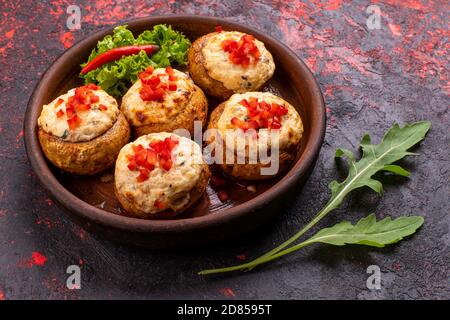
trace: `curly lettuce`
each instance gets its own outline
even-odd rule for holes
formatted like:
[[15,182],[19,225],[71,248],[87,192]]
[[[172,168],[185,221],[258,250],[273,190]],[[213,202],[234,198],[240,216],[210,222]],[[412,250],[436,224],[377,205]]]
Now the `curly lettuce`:
[[96,69],[84,74],[80,74],[80,77],[84,79],[85,84],[94,83],[102,87],[103,90],[116,97],[122,96],[128,89],[138,79],[138,74],[150,66],[155,68],[166,67],[173,64],[177,64],[182,66],[187,64],[187,51],[191,44],[188,38],[184,36],[181,32],[174,31],[171,26],[161,24],[154,26],[152,30],[147,30],[142,33],[136,38],[126,25],[116,27],[112,35],[108,35],[98,42],[96,47],[92,51],[87,62],[80,66],[83,67],[97,56],[112,49],[123,46],[155,44],[160,47],[159,51],[149,57],[144,50],[134,55],[126,56],[118,60],[107,63]]

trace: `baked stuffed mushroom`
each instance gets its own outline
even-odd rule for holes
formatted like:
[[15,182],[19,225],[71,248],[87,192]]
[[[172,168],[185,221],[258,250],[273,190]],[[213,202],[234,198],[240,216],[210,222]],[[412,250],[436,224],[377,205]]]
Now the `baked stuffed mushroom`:
[[225,173],[236,178],[251,180],[257,180],[270,178],[287,169],[297,154],[302,136],[303,130],[302,120],[294,107],[286,101],[279,97],[267,92],[249,92],[242,94],[235,94],[228,100],[221,104],[212,112],[208,126],[209,132],[207,141],[213,148],[218,165]]
[[201,121],[202,126],[206,123],[207,111],[207,100],[203,92],[199,87],[195,85],[191,78],[183,72],[170,68],[171,67],[154,69],[151,66],[139,75],[139,78],[123,97],[121,105],[121,110],[124,114],[134,130],[135,135],[139,136],[151,133],[160,132],[171,132],[177,129],[187,129],[193,136],[194,125],[194,121]]
[[117,159],[115,170],[115,193],[122,206],[129,214],[140,218],[161,219],[173,217],[188,208],[201,197],[206,188],[210,174],[207,164],[203,161],[201,147],[191,140],[174,134],[162,132],[145,135],[123,147]]
[[70,90],[43,107],[41,114],[38,120],[38,136],[43,151],[49,161],[59,168],[70,173],[81,175],[92,175],[111,167],[114,163],[121,148],[129,141],[130,131],[127,120],[119,110],[116,100],[99,87],[93,84],[87,85]]
[[221,31],[208,34],[197,39],[192,45],[188,52],[188,66],[189,72],[194,82],[202,88],[207,93],[223,100],[227,99],[233,94],[259,90],[267,80],[271,78],[275,70],[275,66],[272,55],[265,47],[263,43],[256,39],[251,35],[235,31]]

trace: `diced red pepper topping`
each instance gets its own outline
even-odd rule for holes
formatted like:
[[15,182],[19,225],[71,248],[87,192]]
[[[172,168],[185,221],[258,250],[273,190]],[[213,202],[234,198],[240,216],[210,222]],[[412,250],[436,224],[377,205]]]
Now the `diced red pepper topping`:
[[154,205],[154,206],[159,209],[163,209],[167,208],[167,206],[162,200],[159,199],[155,200]]
[[88,83],[90,84],[86,85],[86,88],[92,90],[99,90],[100,88],[100,87],[92,83]]
[[107,106],[103,105],[105,104],[100,104],[99,106],[100,110],[105,111],[108,109]]
[[61,105],[64,101],[63,99],[59,98],[55,104],[54,107],[55,109]]
[[255,43],[255,38],[251,35],[244,35],[237,41],[228,39],[221,42],[221,46],[224,51],[228,53],[228,57],[231,62],[238,65],[242,65],[245,69],[249,66],[251,61],[250,57],[253,57],[253,64],[256,64],[259,60],[260,56],[260,52],[258,48]]
[[76,114],[74,114],[71,118],[67,120],[68,125],[70,130],[76,130],[74,129],[78,128],[82,121],[80,117]]
[[79,112],[86,111],[91,109],[91,106],[89,104],[79,103],[81,104],[77,104],[75,108],[77,112]]
[[[97,85],[93,84],[88,84],[88,85],[76,88],[74,95],[69,97],[65,107],[65,113],[67,117],[67,122],[70,130],[74,130],[80,126],[82,119],[76,114],[79,112],[87,111],[91,109],[91,104],[99,102],[99,97],[92,91],[100,89]],[[64,111],[60,108],[56,113],[57,117],[60,118],[64,115]],[[63,99],[59,99],[55,105],[55,109],[65,101]]]
[[287,114],[288,110],[285,106],[275,103],[270,104],[264,101],[258,101],[257,98],[252,97],[248,100],[244,99],[239,102],[242,106],[246,107],[247,111],[248,119],[244,121],[235,117],[232,118],[230,122],[235,126],[245,131],[252,129],[257,130],[261,128],[277,129],[281,129],[281,120],[282,116]]
[[172,68],[169,66],[168,68],[167,66],[165,70],[166,72],[169,76],[173,76],[175,75],[174,72],[173,68]]
[[215,28],[215,32],[222,32],[223,30],[223,29],[221,25],[217,25]]
[[60,118],[64,115],[64,112],[61,108],[56,114],[57,117]]
[[[171,91],[176,91],[178,86],[173,82],[177,80],[174,71],[170,66],[165,69],[165,74],[161,73],[156,75],[153,74],[154,70],[155,69],[150,66],[143,72],[139,76],[142,83],[142,87],[140,91],[140,96],[143,101],[163,101],[165,92],[168,90]],[[161,76],[165,76],[163,75],[168,75],[168,82],[164,81],[161,81]]]
[[146,181],[149,177],[149,171],[147,169],[143,168],[141,168],[140,170],[139,168],[139,173],[140,173],[137,178],[137,181],[140,182]]
[[133,150],[134,154],[130,154],[126,156],[128,160],[128,169],[131,171],[140,171],[136,181],[141,182],[146,181],[149,177],[149,173],[154,170],[157,164],[166,171],[170,170],[172,166],[172,151],[179,142],[177,138],[173,136],[165,138],[164,140],[152,140],[147,148],[140,144],[136,146],[133,146]]

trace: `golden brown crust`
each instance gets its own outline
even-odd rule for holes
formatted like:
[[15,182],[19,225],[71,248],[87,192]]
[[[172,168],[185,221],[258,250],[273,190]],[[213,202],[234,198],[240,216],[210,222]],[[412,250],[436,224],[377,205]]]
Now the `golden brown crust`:
[[[274,177],[275,175],[261,175],[261,168],[270,166],[270,164],[266,164],[264,165],[260,163],[252,164],[247,163],[243,164],[225,164],[225,158],[222,164],[217,165],[227,174],[236,178],[248,180],[259,180],[268,179]],[[288,169],[290,164],[294,160],[298,150],[298,146],[294,146],[288,149],[280,149],[279,158],[279,169],[277,175]],[[226,102],[220,104],[212,111],[208,125],[208,129],[217,129],[219,120],[224,110]],[[209,145],[215,141],[215,137],[213,136],[207,139],[207,144]],[[225,143],[222,139],[224,148],[225,148]],[[225,152],[223,152],[223,153],[225,157]]]
[[130,135],[130,130],[129,125],[124,115],[120,112],[116,121],[111,128],[97,138],[84,142],[68,142],[46,132],[39,127],[38,134],[39,140],[43,151],[49,161],[57,167],[72,174],[83,175],[92,175],[100,172],[114,165],[121,148],[129,141]]
[[206,123],[208,108],[208,104],[206,96],[198,86],[194,85],[194,91],[190,100],[182,112],[176,115],[176,117],[164,123],[153,123],[145,125],[133,127],[134,129],[134,136],[137,137],[151,133],[164,132],[173,132],[174,130],[182,128],[188,130],[193,137],[194,131],[194,121],[202,121],[202,128]]
[[192,44],[188,51],[188,70],[191,77],[197,85],[201,87],[206,93],[210,95],[218,98],[224,100],[228,99],[234,92],[224,86],[222,82],[216,80],[210,77],[205,67],[204,57],[202,53],[202,50],[208,39],[218,33],[214,32],[203,36],[195,40]]
[[150,214],[151,213],[146,213],[141,210],[131,201],[125,196],[117,191],[116,187],[114,187],[115,194],[122,207],[127,211],[128,215],[139,218],[148,219],[167,219],[172,218],[177,215],[189,208],[192,205],[202,196],[206,189],[209,180],[210,174],[209,168],[207,164],[204,164],[198,181],[194,187],[190,192],[190,201],[183,207],[176,211],[172,210],[172,209]]

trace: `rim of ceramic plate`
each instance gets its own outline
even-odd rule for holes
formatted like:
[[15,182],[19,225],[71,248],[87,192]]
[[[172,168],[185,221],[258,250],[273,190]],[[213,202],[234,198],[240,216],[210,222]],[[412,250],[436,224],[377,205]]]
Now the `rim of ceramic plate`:
[[301,82],[307,89],[310,96],[310,103],[307,107],[316,115],[312,117],[317,122],[309,124],[310,133],[304,150],[299,158],[284,175],[280,180],[263,193],[245,202],[223,210],[220,214],[213,214],[183,219],[167,220],[147,220],[119,215],[100,209],[85,202],[74,195],[59,182],[50,169],[38,142],[36,119],[44,91],[57,76],[67,60],[73,57],[87,48],[93,48],[99,39],[112,32],[114,26],[95,33],[80,41],[62,54],[47,70],[43,75],[35,88],[29,101],[25,116],[24,125],[25,144],[28,157],[34,171],[42,184],[61,205],[78,216],[91,222],[118,229],[139,232],[174,232],[197,229],[220,224],[241,217],[262,207],[288,191],[304,175],[313,164],[320,150],[324,138],[326,125],[325,106],[320,88],[313,75],[309,69],[293,51],[277,40],[249,26],[226,19],[202,16],[173,15],[169,16],[155,16],[135,19],[124,22],[132,30],[145,25],[180,23],[204,23],[212,25],[221,25],[227,29],[234,29],[255,35],[259,39],[267,45],[283,52],[283,58],[294,64],[301,78]]

